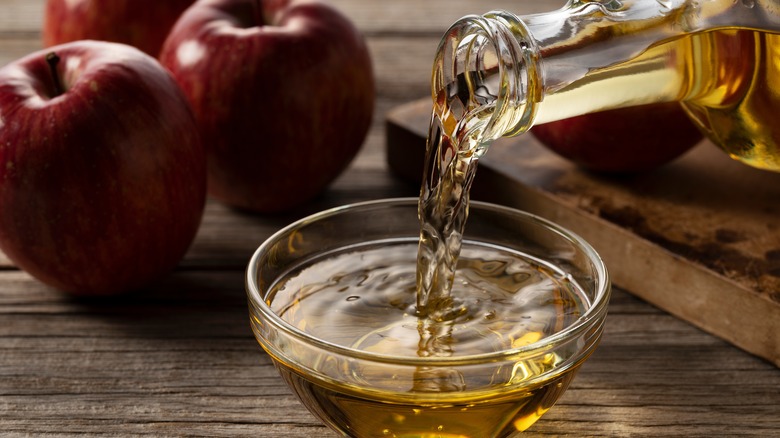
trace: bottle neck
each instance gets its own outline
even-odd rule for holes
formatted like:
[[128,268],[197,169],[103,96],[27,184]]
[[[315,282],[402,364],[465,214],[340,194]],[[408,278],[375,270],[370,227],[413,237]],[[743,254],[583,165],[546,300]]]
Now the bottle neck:
[[542,96],[541,83],[538,79],[539,51],[525,24],[514,15],[504,12],[496,12],[481,16],[466,16],[451,26],[440,43],[434,62],[432,89],[435,112],[448,134],[459,142],[469,138],[477,138],[484,143],[492,141],[521,126],[530,125],[533,121],[538,102]]
[[455,23],[442,40],[435,62],[432,87],[437,107],[450,111],[466,133],[478,128],[483,141],[491,141],[504,135],[516,135],[530,128],[533,123],[542,123],[606,109],[685,99],[683,92],[687,78],[679,55],[672,46],[661,44],[688,34],[721,28],[747,28],[780,32],[780,21],[775,0],[571,0],[564,8],[551,12],[520,17],[507,12],[494,12],[481,16],[467,16]]

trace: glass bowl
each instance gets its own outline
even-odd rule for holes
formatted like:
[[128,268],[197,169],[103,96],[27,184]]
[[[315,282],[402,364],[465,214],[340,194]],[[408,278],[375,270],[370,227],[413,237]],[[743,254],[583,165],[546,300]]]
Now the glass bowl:
[[510,208],[472,201],[447,311],[431,319],[417,308],[416,265],[420,226],[416,199],[390,199],[353,204],[317,213],[285,227],[266,240],[253,255],[245,272],[251,324],[256,340],[271,357],[282,377],[308,410],[341,435],[356,437],[510,437],[528,428],[558,400],[584,361],[591,355],[600,340],[610,294],[610,282],[605,265],[593,248],[577,235],[545,219]]

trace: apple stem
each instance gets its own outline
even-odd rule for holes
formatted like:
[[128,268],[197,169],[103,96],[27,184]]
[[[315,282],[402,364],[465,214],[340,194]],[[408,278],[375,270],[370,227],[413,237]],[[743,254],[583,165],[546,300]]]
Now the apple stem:
[[54,52],[51,52],[46,55],[46,61],[49,65],[52,76],[54,86],[55,96],[63,94],[64,90],[58,74],[57,67],[59,63],[60,59],[58,55]]

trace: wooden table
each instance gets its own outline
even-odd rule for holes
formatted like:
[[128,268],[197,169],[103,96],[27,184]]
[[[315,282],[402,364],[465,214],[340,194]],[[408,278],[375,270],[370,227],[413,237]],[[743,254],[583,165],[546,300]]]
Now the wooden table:
[[[419,189],[389,174],[384,155],[384,114],[392,107],[427,94],[431,60],[440,35],[453,20],[467,13],[485,12],[484,1],[340,0],[334,3],[348,14],[366,34],[375,61],[378,93],[375,121],[361,154],[324,195],[302,209],[280,216],[260,216],[240,213],[209,201],[201,229],[189,253],[170,276],[139,293],[110,300],[75,300],[47,288],[0,256],[0,435],[98,435],[315,437],[334,436],[297,402],[256,344],[249,329],[242,271],[256,246],[273,231],[302,215],[330,206],[383,197],[416,196]],[[602,344],[557,405],[529,431],[528,436],[780,436],[780,370],[637,299],[616,288]],[[40,47],[39,30],[43,0],[0,0],[0,66]],[[489,8],[549,8],[554,2],[493,0]]]

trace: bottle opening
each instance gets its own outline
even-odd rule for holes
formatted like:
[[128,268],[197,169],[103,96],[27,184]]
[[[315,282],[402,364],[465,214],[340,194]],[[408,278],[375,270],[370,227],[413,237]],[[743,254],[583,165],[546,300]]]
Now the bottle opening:
[[435,109],[444,124],[457,124],[453,132],[457,138],[478,137],[484,142],[489,142],[505,135],[516,135],[528,129],[532,123],[537,104],[541,99],[542,85],[537,73],[538,49],[527,28],[516,16],[506,12],[492,12],[483,16],[466,16],[452,25],[441,41],[434,63],[432,86]]

